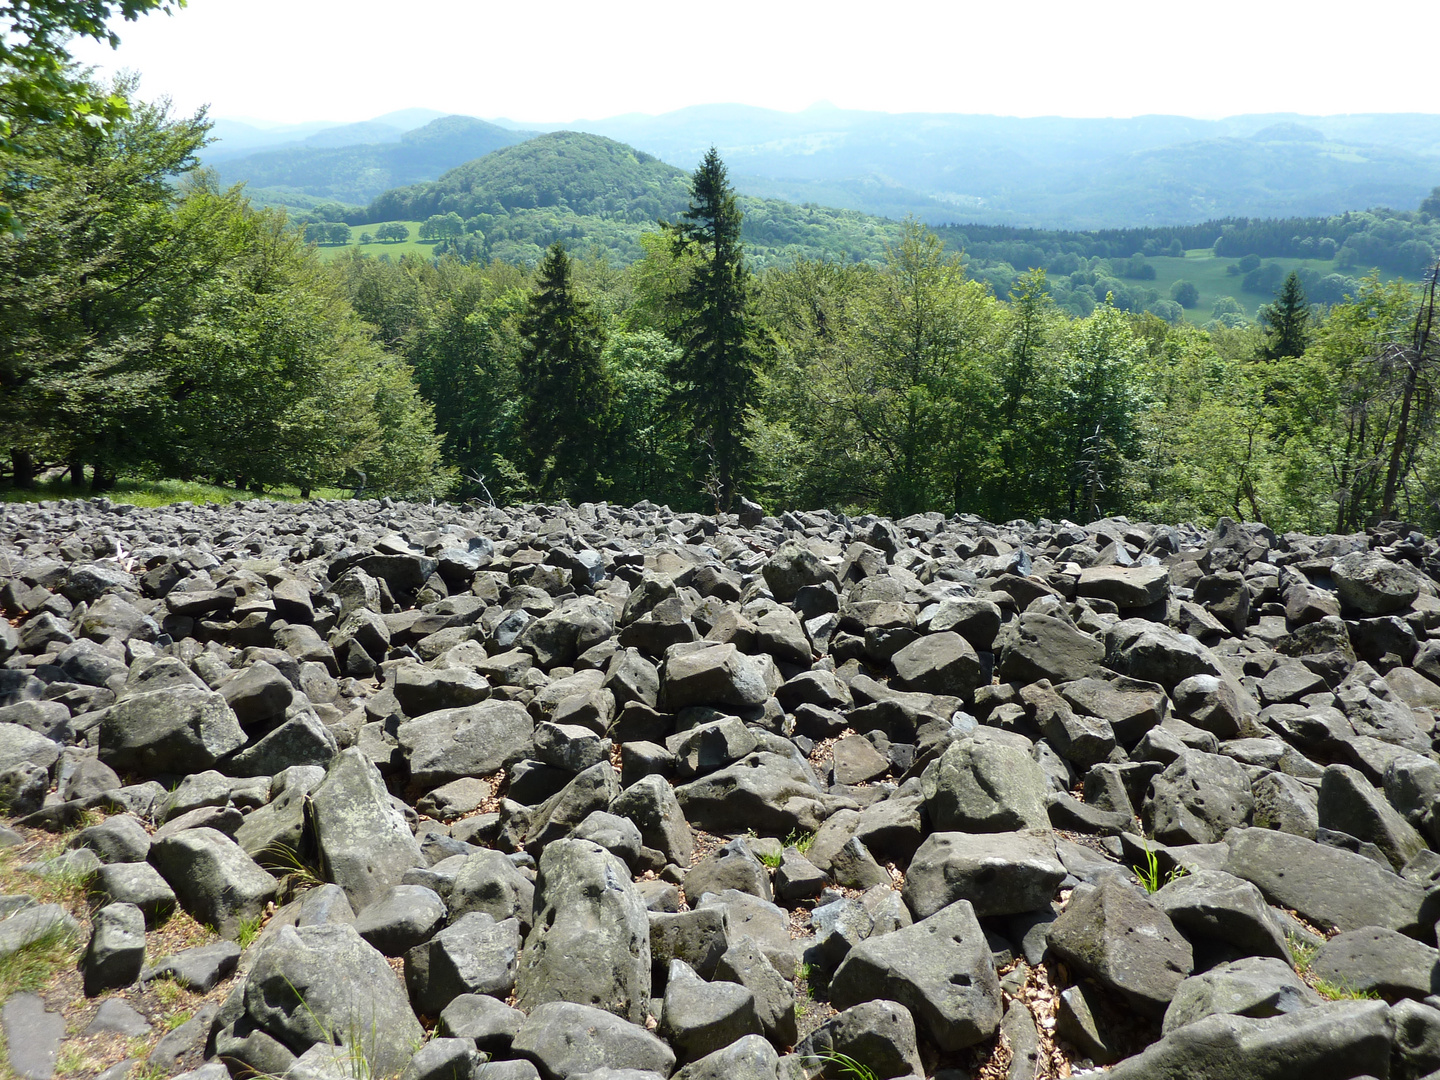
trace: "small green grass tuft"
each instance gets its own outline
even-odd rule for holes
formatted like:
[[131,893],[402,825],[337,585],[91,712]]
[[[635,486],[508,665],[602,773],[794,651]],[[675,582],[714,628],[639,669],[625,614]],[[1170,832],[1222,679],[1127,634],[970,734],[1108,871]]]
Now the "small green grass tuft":
[[783,859],[783,855],[769,852],[760,853],[758,857],[761,863],[770,869],[777,869],[781,866]]
[[1145,847],[1145,863],[1143,867],[1138,865],[1130,867],[1139,882],[1148,894],[1153,894],[1162,887],[1189,873],[1183,866],[1177,866],[1162,877],[1159,870],[1157,856],[1147,843]]
[[158,978],[150,983],[150,987],[155,993],[162,1006],[169,1008],[176,1004],[185,994],[185,989],[172,979],[168,978]]
[[63,923],[57,920],[28,944],[0,959],[0,1002],[17,992],[32,992],[40,990],[60,971],[74,965],[80,948],[78,936]]
[[237,943],[242,950],[247,949],[258,938],[264,918],[263,914],[257,914],[251,918],[240,920],[237,931]]
[[1303,939],[1291,932],[1287,937],[1287,943],[1292,957],[1293,965],[1298,974],[1304,975],[1308,973],[1319,950],[1320,946]]
[[784,840],[784,846],[793,847],[801,854],[805,856],[811,848],[815,840],[815,833],[796,830],[790,833]]
[[299,888],[318,886],[324,883],[318,871],[303,860],[298,851],[286,845],[276,845],[268,850],[261,865],[265,869],[273,873],[279,872],[296,880],[292,883]]
[[1380,1000],[1380,994],[1373,989],[1365,990],[1358,990],[1342,984],[1337,984],[1322,980],[1317,980],[1313,987],[1319,995],[1329,1001],[1348,1000]]
[[847,1055],[832,1051],[816,1055],[817,1059],[829,1065],[833,1065],[842,1077],[848,1077],[852,1080],[878,1080],[877,1075],[872,1068]]

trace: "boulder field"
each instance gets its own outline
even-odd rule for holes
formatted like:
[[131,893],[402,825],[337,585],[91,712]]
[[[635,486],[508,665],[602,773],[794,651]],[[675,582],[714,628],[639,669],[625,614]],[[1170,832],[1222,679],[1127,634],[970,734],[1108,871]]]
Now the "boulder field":
[[[928,1076],[1021,1080],[1098,1070],[1126,1080],[1440,1079],[1440,739],[1440,547],[1410,526],[1385,522],[1360,535],[1306,536],[1223,519],[1212,531],[1109,519],[1083,525],[919,515],[896,521],[831,513],[684,515],[656,505],[458,506],[375,501],[138,508],[98,500],[0,505],[0,798],[6,844],[54,833],[68,838],[53,867],[89,881],[89,913],[0,896],[0,956],[23,950],[58,925],[77,935],[86,996],[168,978],[217,996],[134,1069],[196,1078],[401,1076],[408,1080],[799,1080]],[[65,1026],[38,995],[15,994],[3,1009],[13,1068],[43,1077]],[[165,953],[156,934],[178,908],[219,933],[217,942]]]

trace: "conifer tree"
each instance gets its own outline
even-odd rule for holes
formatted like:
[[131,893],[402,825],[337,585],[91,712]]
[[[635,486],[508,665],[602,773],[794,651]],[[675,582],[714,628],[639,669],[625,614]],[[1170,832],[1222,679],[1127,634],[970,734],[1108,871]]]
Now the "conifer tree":
[[593,497],[600,483],[599,474],[611,388],[602,361],[601,334],[589,306],[576,292],[572,264],[561,242],[551,245],[537,271],[537,283],[519,327],[523,339],[517,367],[523,396],[521,435],[527,456],[526,471],[542,497],[549,496],[558,485],[577,498]]
[[744,439],[748,415],[759,395],[757,339],[749,306],[750,278],[745,264],[741,234],[742,213],[717,151],[712,146],[692,178],[692,200],[681,221],[666,226],[676,250],[698,256],[698,262],[673,299],[679,311],[681,356],[672,376],[677,384],[676,400],[690,424],[695,448],[701,455],[700,472],[713,482],[718,505],[728,507],[748,469],[748,454]]
[[1269,360],[1300,356],[1304,353],[1308,342],[1309,305],[1297,273],[1292,270],[1285,280],[1274,304],[1266,305],[1261,312],[1261,321],[1266,330],[1264,357]]

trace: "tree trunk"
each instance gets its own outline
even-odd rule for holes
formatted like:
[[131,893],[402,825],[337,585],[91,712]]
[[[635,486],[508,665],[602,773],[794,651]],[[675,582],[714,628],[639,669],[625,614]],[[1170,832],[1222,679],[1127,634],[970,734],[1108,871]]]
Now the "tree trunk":
[[1429,276],[1424,300],[1417,314],[1410,348],[1405,352],[1406,374],[1400,414],[1386,474],[1382,502],[1382,516],[1389,517],[1392,512],[1400,475],[1402,461],[1406,458],[1409,418],[1417,387],[1420,367],[1425,361],[1434,320],[1437,282],[1440,278],[1440,262],[1436,263]]
[[35,463],[32,455],[25,449],[16,447],[11,449],[11,460],[14,477],[14,487],[23,490],[33,489],[35,485]]

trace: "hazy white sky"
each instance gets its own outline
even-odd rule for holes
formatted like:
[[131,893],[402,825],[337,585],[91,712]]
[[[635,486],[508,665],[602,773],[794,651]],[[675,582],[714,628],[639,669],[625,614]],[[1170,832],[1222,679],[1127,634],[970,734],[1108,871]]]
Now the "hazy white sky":
[[1192,3],[957,0],[899,0],[867,4],[748,0],[701,3],[647,0],[505,0],[191,0],[182,12],[117,26],[123,42],[118,50],[82,42],[76,57],[106,70],[138,69],[146,97],[169,95],[182,110],[210,104],[212,115],[282,121],[354,121],[413,106],[532,122],[560,122],[632,112],[660,113],[692,104],[735,102],[793,111],[824,99],[844,108],[1016,115],[1119,116],[1166,113],[1212,118],[1248,112],[1437,112],[1440,104],[1430,65],[1406,54],[1396,40],[1433,41],[1440,26],[1440,5],[1414,0],[1385,6],[1395,21],[1371,42],[1357,29],[1364,21],[1322,3],[1304,6],[1270,0],[1217,0]]

